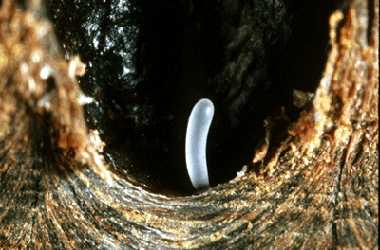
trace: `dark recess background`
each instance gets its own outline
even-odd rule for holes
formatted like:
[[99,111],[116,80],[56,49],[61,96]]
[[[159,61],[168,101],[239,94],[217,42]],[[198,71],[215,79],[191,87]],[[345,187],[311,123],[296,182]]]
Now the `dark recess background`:
[[[209,174],[212,186],[234,178],[243,165],[249,165],[258,141],[264,136],[263,119],[279,112],[281,106],[285,107],[290,120],[277,125],[272,142],[274,146],[283,136],[290,121],[296,118],[299,111],[291,105],[293,88],[313,93],[320,77],[329,47],[327,18],[334,9],[343,7],[338,1],[325,4],[315,1],[302,2],[291,0],[285,1],[281,9],[286,8],[286,14],[273,30],[263,27],[262,50],[247,39],[228,57],[227,45],[236,38],[236,32],[244,25],[253,26],[259,24],[271,26],[269,18],[276,19],[276,8],[254,12],[263,14],[244,19],[240,16],[242,12],[257,8],[254,0],[248,3],[241,1],[193,1],[130,1],[129,13],[124,13],[114,7],[118,1],[109,0],[103,3],[80,1],[47,0],[48,12],[56,27],[56,32],[67,54],[79,53],[84,61],[93,65],[80,83],[85,92],[97,99],[98,104],[86,106],[86,112],[89,127],[98,129],[107,143],[106,157],[116,170],[127,174],[146,184],[155,191],[176,194],[188,194],[194,192],[188,179],[184,157],[184,142],[187,119],[192,107],[200,97],[208,97],[215,102],[216,112],[209,136],[208,149]],[[246,75],[240,83],[226,77],[225,66],[241,54],[253,52],[254,59],[247,68]],[[88,26],[97,24],[102,43],[100,48],[96,48],[89,42],[92,37],[84,32]],[[126,77],[120,77],[121,63],[127,63],[134,71]],[[112,35],[115,27],[133,27],[122,37]],[[125,44],[128,40],[132,49],[126,50],[132,57],[127,62],[121,57]],[[234,86],[240,86],[237,96],[227,101],[226,97]],[[115,47],[107,50],[105,42],[107,36],[115,39]],[[233,106],[236,100],[242,103],[235,113]],[[277,42],[266,41],[265,36],[278,38]],[[253,87],[246,79],[255,79]],[[232,116],[237,116],[237,123],[231,120]],[[265,1],[269,7],[274,1]]]

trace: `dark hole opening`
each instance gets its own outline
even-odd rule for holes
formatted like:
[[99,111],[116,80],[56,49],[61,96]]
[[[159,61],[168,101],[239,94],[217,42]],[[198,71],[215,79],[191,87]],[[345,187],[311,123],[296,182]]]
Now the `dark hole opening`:
[[339,1],[322,4],[318,1],[301,2],[292,0],[282,1],[275,0],[243,2],[230,0],[218,1],[185,0],[179,1],[139,1],[111,0],[104,3],[91,3],[84,1],[48,0],[48,12],[56,27],[57,35],[68,55],[79,54],[87,64],[87,73],[79,82],[86,93],[98,101],[85,107],[88,126],[99,130],[107,144],[105,158],[115,170],[156,192],[178,195],[190,194],[194,192],[186,171],[184,149],[187,120],[193,105],[202,97],[210,98],[215,103],[215,116],[210,131],[207,149],[208,166],[211,187],[234,178],[243,165],[251,166],[255,148],[264,135],[263,121],[266,117],[275,115],[283,107],[289,121],[277,123],[273,145],[285,135],[289,122],[296,119],[300,110],[293,106],[293,89],[314,92],[322,73],[329,50],[328,19],[333,10],[343,7]]

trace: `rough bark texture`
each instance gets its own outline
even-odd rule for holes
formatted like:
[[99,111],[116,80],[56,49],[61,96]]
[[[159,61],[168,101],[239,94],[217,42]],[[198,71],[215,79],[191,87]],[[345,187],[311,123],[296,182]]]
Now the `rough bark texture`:
[[311,108],[304,111],[289,131],[289,135],[262,168],[260,173],[249,171],[225,184],[210,189],[197,195],[185,197],[168,197],[149,192],[129,181],[128,177],[104,163],[101,153],[103,145],[96,133],[86,129],[81,106],[79,102],[80,92],[75,76],[80,73],[81,64],[73,59],[67,63],[55,48],[55,41],[49,24],[40,16],[38,1],[30,1],[25,9],[16,8],[12,0],[3,0],[0,9],[0,248],[43,249],[75,249],[178,248],[183,249],[196,248],[235,249],[239,248],[318,249],[350,248],[355,249],[374,249],[378,247],[378,31],[378,1],[355,0],[347,2],[349,7],[346,13],[335,11],[330,18],[331,50]]

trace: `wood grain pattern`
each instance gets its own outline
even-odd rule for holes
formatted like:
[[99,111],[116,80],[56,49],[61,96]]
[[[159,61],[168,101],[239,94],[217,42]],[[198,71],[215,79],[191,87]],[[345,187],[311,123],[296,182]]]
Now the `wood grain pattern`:
[[[313,101],[313,107],[305,111],[289,131],[289,136],[259,173],[250,172],[227,183],[210,189],[200,194],[186,197],[169,197],[152,193],[132,183],[124,176],[105,164],[100,153],[102,147],[90,135],[85,126],[82,108],[77,100],[80,90],[75,80],[68,73],[68,65],[54,47],[54,37],[48,22],[36,14],[35,9],[19,9],[12,0],[3,0],[0,9],[0,249],[7,249],[180,249],[199,248],[222,249],[271,249],[376,249],[378,245],[378,16],[379,1],[348,0],[349,7],[346,13],[334,12],[330,18],[331,51]],[[47,66],[52,69],[51,79],[47,81],[40,77],[41,70]]]

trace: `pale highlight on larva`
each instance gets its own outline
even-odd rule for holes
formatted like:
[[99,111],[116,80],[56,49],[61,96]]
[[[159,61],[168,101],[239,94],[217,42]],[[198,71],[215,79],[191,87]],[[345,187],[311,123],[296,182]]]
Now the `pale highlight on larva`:
[[209,186],[209,181],[207,164],[206,153],[207,139],[209,130],[214,114],[214,106],[211,100],[204,98],[198,101],[193,108],[189,118],[187,126],[185,146],[185,155],[187,170],[193,187],[197,189],[204,188]]

